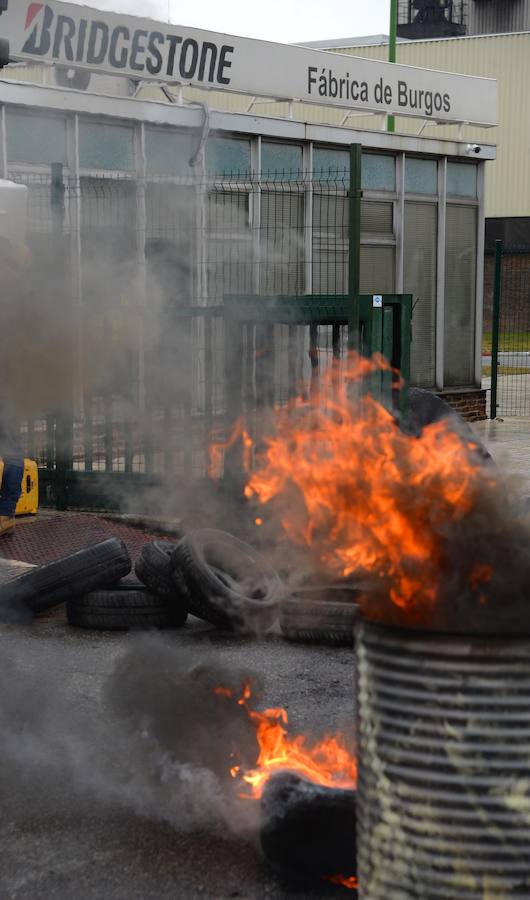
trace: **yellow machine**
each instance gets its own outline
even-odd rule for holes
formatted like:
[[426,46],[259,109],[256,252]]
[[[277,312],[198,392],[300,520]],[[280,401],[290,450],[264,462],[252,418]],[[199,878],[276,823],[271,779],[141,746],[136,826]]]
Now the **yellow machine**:
[[[22,492],[16,508],[16,515],[33,515],[37,513],[39,502],[38,473],[37,463],[29,459],[24,459],[24,473],[22,481]],[[4,466],[3,461],[0,457],[0,485],[2,480]]]
[[[15,284],[29,268],[31,264],[31,251],[25,243],[27,228],[28,186],[0,179],[0,262],[2,291],[9,290],[9,283]],[[38,475],[37,462],[25,458],[22,485],[22,493],[16,508],[16,515],[33,515],[37,513],[39,502]],[[0,486],[2,481],[4,465],[0,456]],[[0,0],[0,11],[3,5]]]

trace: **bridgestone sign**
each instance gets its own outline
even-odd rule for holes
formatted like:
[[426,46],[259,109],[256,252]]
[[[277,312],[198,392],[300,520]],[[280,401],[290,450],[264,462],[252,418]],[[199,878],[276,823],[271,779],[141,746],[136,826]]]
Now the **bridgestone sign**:
[[304,48],[232,36],[104,12],[86,7],[60,2],[39,3],[16,0],[0,20],[0,36],[10,39],[12,56],[19,59],[35,60],[169,84],[175,83],[270,98],[294,100],[374,113],[386,113],[451,122],[490,126],[498,124],[497,82],[491,79],[451,74]]

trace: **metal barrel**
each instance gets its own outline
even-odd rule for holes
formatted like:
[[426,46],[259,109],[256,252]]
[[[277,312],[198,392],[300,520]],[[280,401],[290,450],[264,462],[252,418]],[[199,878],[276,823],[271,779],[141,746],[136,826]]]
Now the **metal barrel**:
[[359,776],[357,853],[360,900],[504,900],[508,898],[530,898],[530,639],[457,636],[408,631],[362,622],[356,626],[357,731]]

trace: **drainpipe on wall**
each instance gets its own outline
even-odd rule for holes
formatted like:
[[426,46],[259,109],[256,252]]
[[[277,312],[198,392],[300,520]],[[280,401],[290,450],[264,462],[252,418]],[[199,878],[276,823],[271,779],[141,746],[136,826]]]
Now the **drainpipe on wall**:
[[[398,0],[390,0],[390,24],[389,47],[389,62],[394,63],[396,62],[396,45],[397,31],[398,9]],[[387,132],[395,132],[395,118],[392,114],[387,117]]]

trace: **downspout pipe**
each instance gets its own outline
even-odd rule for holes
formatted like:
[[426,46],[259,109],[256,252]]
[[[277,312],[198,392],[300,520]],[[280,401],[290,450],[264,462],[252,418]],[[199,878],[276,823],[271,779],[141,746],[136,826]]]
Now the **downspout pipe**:
[[[398,23],[398,0],[390,0],[390,23],[389,46],[389,63],[396,63],[397,21]],[[387,131],[393,133],[395,132],[395,118],[392,114],[387,117]]]

